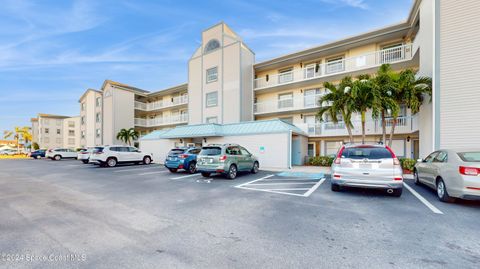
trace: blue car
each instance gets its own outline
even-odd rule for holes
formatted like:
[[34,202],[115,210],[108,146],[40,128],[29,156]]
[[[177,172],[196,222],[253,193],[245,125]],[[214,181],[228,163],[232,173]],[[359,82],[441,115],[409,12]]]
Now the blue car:
[[40,150],[36,150],[30,153],[29,156],[35,159],[43,157],[45,157],[46,151],[47,150],[41,149]]
[[192,174],[196,172],[196,161],[197,155],[201,150],[201,148],[193,147],[188,148],[177,148],[173,149],[169,152],[167,157],[165,161],[165,166],[170,172],[175,173],[180,169],[183,169],[188,172]]

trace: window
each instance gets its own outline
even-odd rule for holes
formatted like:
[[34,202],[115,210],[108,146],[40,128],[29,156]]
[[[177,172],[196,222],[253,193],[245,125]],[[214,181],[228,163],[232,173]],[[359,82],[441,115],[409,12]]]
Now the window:
[[315,143],[308,143],[307,149],[307,153],[308,157],[314,157],[315,155]]
[[343,55],[342,57],[338,57],[327,60],[326,68],[326,72],[327,74],[331,73],[335,73],[339,72],[344,71],[344,60]]
[[381,147],[368,147],[365,146],[361,147],[357,147],[345,148],[342,153],[342,158],[359,159],[377,159],[392,158],[392,154],[387,148]]
[[84,125],[85,123],[85,118],[83,115],[81,118],[81,125]]
[[226,150],[226,154],[229,155],[242,155],[241,152],[240,148],[237,146],[230,146],[232,147],[227,147]]
[[480,152],[476,151],[472,152],[461,152],[457,153],[460,158],[465,162],[480,162]]
[[56,130],[57,135],[60,135],[61,134],[61,130],[59,129]]
[[245,156],[250,156],[252,155],[248,150],[243,147],[240,147],[241,151],[241,154]]
[[215,116],[213,117],[207,117],[206,119],[206,123],[218,123],[217,117]]
[[278,79],[278,83],[281,84],[281,83],[285,83],[293,81],[293,75],[292,68],[280,71],[279,72]]
[[68,127],[72,127],[71,128],[75,127],[75,122],[73,121],[68,121]]
[[212,156],[219,155],[221,154],[222,150],[220,147],[213,147],[209,146],[211,147],[203,147],[200,153],[202,155]]
[[100,107],[101,103],[101,99],[102,98],[98,97],[96,99],[96,107]]
[[85,103],[81,103],[81,111],[85,111],[86,104]]
[[436,156],[437,156],[439,152],[434,152],[432,153],[425,158],[425,162],[431,163]]
[[206,94],[206,107],[212,107],[217,106],[218,102],[218,92],[211,92]]
[[319,93],[320,95],[320,89],[310,89],[304,91],[304,106],[307,107],[312,107],[319,106],[319,102],[320,98]]
[[49,128],[45,128],[45,134],[49,134]]
[[212,40],[210,40],[205,47],[204,53],[208,53],[217,49],[220,47],[220,44],[218,40],[214,39]]
[[310,64],[306,66],[304,70],[304,77],[307,78],[311,78],[315,77],[316,71],[316,64]]
[[213,67],[206,70],[206,82],[208,83],[212,82],[217,81],[218,74],[218,70],[217,67]]
[[69,136],[75,136],[75,130],[69,130],[68,133]]
[[433,162],[445,162],[447,159],[447,153],[442,151],[434,158]]
[[404,57],[404,48],[402,43],[395,43],[397,44],[393,44],[386,46],[384,46],[381,51],[380,58],[381,63],[388,63],[398,61],[403,59]]
[[293,107],[293,93],[286,93],[284,94],[279,94],[278,97],[278,108],[280,109],[285,108],[289,108]]
[[99,138],[101,134],[101,130],[100,129],[96,129],[96,137]]
[[96,121],[98,124],[101,120],[100,113],[96,113]]

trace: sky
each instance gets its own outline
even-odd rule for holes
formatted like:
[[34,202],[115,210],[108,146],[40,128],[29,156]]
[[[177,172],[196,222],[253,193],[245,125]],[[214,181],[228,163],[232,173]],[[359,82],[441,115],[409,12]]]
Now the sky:
[[172,1],[168,0],[37,0],[2,0],[0,7],[0,135],[16,126],[30,126],[30,119],[40,113],[46,113],[75,116],[79,114],[79,98],[87,88],[99,89],[106,78],[150,91],[154,91],[187,82],[187,62],[201,42],[201,31],[221,21],[229,25],[255,53],[258,62],[404,21],[408,15],[414,0],[259,0],[255,1],[237,0]]

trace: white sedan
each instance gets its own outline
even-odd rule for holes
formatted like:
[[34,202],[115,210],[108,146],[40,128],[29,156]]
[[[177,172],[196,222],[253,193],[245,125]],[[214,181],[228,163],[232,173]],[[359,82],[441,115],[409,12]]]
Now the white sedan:
[[56,160],[56,161],[60,160],[64,158],[77,158],[77,151],[73,150],[75,149],[61,148],[56,148],[54,149],[49,149],[46,153],[46,157],[51,159],[52,160]]

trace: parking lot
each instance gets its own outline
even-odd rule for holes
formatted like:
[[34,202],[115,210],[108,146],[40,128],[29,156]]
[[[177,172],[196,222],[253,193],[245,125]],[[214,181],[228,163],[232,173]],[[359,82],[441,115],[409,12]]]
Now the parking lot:
[[[382,191],[371,191],[352,189],[337,193],[330,190],[329,175],[321,173],[304,174],[285,172],[261,171],[257,174],[240,174],[236,180],[227,180],[217,176],[205,178],[198,174],[177,173],[173,174],[158,164],[133,166],[124,165],[113,168],[103,168],[73,160],[5,160],[0,162],[0,256],[0,267],[15,268],[269,268],[477,268],[480,263],[480,202],[462,201],[452,204],[440,203],[432,190],[405,180],[407,186],[400,198],[388,196]],[[40,260],[27,260],[21,255],[40,256]],[[53,258],[77,255],[72,259]]]

